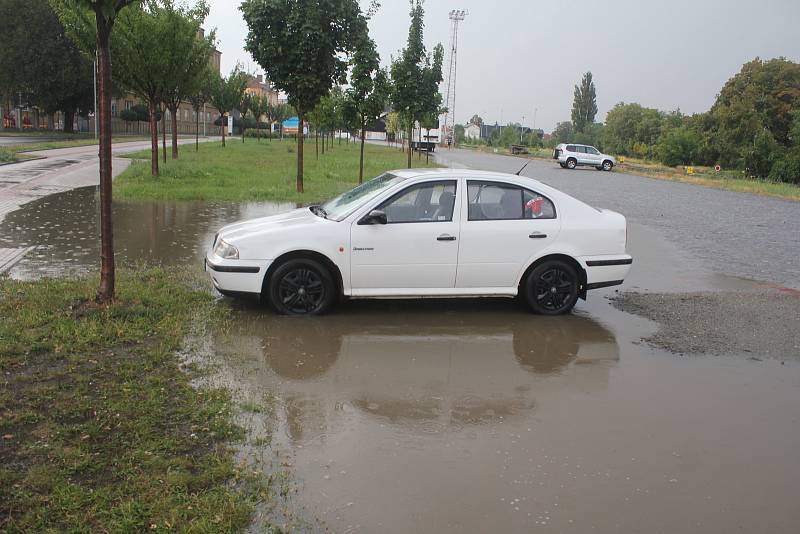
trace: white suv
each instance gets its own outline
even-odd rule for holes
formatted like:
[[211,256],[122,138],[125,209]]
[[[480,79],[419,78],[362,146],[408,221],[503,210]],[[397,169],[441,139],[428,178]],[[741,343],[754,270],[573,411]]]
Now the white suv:
[[553,159],[557,160],[562,168],[575,169],[578,165],[593,166],[599,170],[611,171],[616,164],[616,160],[611,156],[602,153],[594,147],[585,145],[575,144],[559,144],[555,149],[553,155]]

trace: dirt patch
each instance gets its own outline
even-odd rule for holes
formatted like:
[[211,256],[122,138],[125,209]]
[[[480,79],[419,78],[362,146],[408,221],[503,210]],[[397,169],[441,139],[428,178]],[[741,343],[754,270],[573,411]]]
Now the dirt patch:
[[660,331],[644,340],[650,343],[677,353],[720,354],[745,354],[755,358],[765,358],[800,361],[800,298],[794,295],[775,292],[750,293],[736,292],[702,293],[681,293],[675,294],[630,292],[619,295],[611,301],[619,310],[643,316],[660,324]]

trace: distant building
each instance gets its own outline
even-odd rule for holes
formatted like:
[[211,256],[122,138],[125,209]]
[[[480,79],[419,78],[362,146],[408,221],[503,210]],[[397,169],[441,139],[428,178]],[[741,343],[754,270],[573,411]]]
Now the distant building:
[[469,123],[464,130],[464,134],[466,139],[477,140],[481,138],[481,126],[473,123]]

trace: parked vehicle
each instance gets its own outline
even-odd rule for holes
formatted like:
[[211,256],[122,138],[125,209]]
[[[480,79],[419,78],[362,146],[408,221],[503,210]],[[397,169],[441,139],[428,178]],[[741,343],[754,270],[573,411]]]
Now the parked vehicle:
[[305,315],[327,312],[339,298],[404,298],[485,296],[522,297],[535,313],[554,315],[570,312],[579,297],[585,299],[588,290],[622,284],[633,261],[626,252],[627,230],[625,217],[617,213],[595,208],[538,181],[521,176],[462,169],[414,169],[388,172],[355,188],[326,203],[227,226],[218,232],[204,262],[216,289],[229,296],[257,295],[281,314]]
[[615,158],[609,155],[601,153],[599,150],[592,146],[576,144],[559,144],[554,150],[553,159],[557,160],[562,168],[574,169],[578,166],[593,166],[598,170],[611,171],[616,164]]

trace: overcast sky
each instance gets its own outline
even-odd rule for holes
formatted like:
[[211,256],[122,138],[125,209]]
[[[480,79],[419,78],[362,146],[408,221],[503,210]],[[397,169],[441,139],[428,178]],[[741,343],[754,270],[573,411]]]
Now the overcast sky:
[[[685,114],[708,110],[721,86],[750,59],[782,56],[800,62],[800,0],[573,0],[568,2],[529,0],[425,0],[425,41],[429,49],[441,42],[449,51],[449,10],[462,9],[469,11],[459,33],[456,120],[464,123],[476,112],[487,122],[522,122],[531,127],[536,108],[536,126],[550,132],[557,122],[570,119],[573,88],[585,71],[592,71],[596,83],[599,122],[616,102],[626,101],[666,110],[680,108]],[[206,27],[217,27],[223,71],[227,73],[239,60],[252,73],[262,70],[243,48],[247,29],[238,10],[239,0],[210,0],[212,11]],[[407,37],[409,8],[407,0],[381,0],[382,7],[369,24],[384,64],[403,47]],[[445,78],[449,58],[445,56]]]

